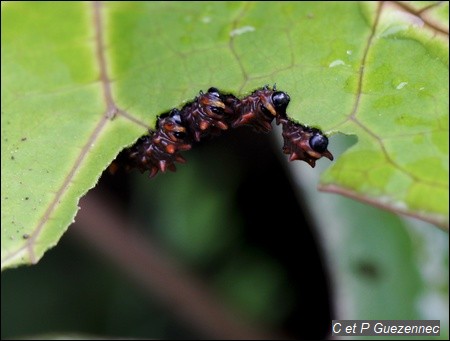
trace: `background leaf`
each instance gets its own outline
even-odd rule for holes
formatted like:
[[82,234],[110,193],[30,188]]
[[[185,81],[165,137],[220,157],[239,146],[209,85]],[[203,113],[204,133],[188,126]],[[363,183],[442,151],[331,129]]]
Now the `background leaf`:
[[[290,115],[300,122],[320,127],[325,131],[357,135],[359,141],[324,174],[322,189],[342,193],[399,212],[410,214],[443,226],[448,226],[448,47],[446,20],[449,6],[445,3],[428,6],[421,12],[402,5],[378,3],[222,3],[119,3],[41,3],[37,4],[11,3],[2,6],[2,170],[2,268],[37,261],[47,249],[55,244],[74,218],[79,198],[94,186],[100,174],[123,147],[130,144],[155,123],[156,115],[193,98],[198,90],[213,86],[242,95],[262,85],[275,83],[291,95]],[[333,137],[330,146],[333,152]]]
[[[317,169],[303,169],[295,164],[289,167],[293,178],[297,185],[298,195],[310,199],[302,202],[317,226],[317,236],[323,249],[323,255],[330,278],[335,308],[333,318],[352,319],[437,319],[441,321],[441,338],[446,339],[448,335],[448,234],[444,231],[434,228],[428,223],[410,218],[400,217],[392,213],[339,196],[317,191],[315,184],[319,181],[318,171],[324,170],[324,164],[319,165]],[[348,142],[341,137],[335,139],[336,153],[339,157],[348,147]]]

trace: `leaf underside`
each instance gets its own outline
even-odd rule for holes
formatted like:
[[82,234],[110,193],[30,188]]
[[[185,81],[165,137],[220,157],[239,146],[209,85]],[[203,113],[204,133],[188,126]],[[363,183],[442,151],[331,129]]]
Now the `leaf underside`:
[[[397,212],[408,214],[448,228],[448,4],[436,2],[424,7],[410,3],[381,3],[219,2],[17,3],[2,4],[2,74],[1,78],[2,174],[2,268],[37,262],[46,250],[55,245],[75,218],[79,199],[92,187],[120,150],[129,145],[154,125],[158,114],[194,98],[197,92],[213,86],[242,96],[263,85],[276,83],[278,88],[290,94],[289,115],[297,121],[320,128],[331,135],[338,132],[357,136],[358,142],[337,159],[323,175],[320,186],[322,190],[340,193]],[[333,152],[333,136],[329,148]]]

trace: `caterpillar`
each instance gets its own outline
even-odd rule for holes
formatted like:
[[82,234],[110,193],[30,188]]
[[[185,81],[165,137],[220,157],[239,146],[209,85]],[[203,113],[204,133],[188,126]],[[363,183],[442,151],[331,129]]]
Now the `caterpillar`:
[[171,111],[163,114],[158,117],[156,130],[154,132],[150,131],[149,134],[142,137],[131,147],[126,151],[129,162],[129,166],[138,168],[141,172],[150,171],[150,177],[155,176],[160,171],[165,172],[167,168],[172,171],[176,170],[174,163],[176,161],[181,163],[185,163],[185,159],[181,156],[180,152],[191,149],[192,145],[189,135],[181,117],[181,112],[177,109],[172,109]]
[[180,153],[191,149],[194,143],[216,136],[231,128],[238,128],[242,126],[251,126],[255,131],[266,133],[272,131],[272,121],[282,125],[282,135],[284,140],[283,152],[289,155],[289,161],[302,160],[314,167],[317,160],[324,156],[333,161],[333,156],[328,150],[328,138],[318,129],[305,126],[290,119],[286,112],[290,99],[288,93],[265,86],[240,99],[234,95],[223,93],[213,86],[205,93],[200,91],[198,96],[192,101],[187,103],[180,109],[173,109],[158,116],[155,130],[150,130],[148,134],[137,140],[135,144],[123,151],[117,159],[119,164],[124,165],[126,169],[137,168],[142,172],[149,171],[150,177],[154,177],[158,172],[172,171],[176,170],[175,162],[182,163],[187,162]]
[[287,119],[281,120],[282,128],[282,135],[284,140],[283,151],[286,154],[290,154],[289,159],[290,161],[297,160],[302,160],[308,163],[311,167],[315,167],[316,160],[324,156],[333,161],[333,156],[327,149],[328,143],[328,139],[318,128],[311,128]]

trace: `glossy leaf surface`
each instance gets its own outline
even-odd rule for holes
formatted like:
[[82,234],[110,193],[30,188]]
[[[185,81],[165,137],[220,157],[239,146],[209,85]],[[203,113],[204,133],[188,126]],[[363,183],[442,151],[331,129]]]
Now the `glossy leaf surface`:
[[45,251],[56,243],[76,216],[78,199],[94,186],[100,175],[122,148],[130,144],[154,125],[157,115],[192,99],[199,90],[205,90],[211,86],[242,95],[262,85],[275,83],[293,98],[288,110],[294,119],[332,133],[356,134],[358,142],[335,162],[322,179],[322,189],[338,192],[395,211],[419,217],[445,227],[448,223],[448,3],[432,4],[419,10],[409,4],[385,3],[283,3],[250,2],[194,3],[190,2],[136,3],[2,3],[2,268],[38,261]]

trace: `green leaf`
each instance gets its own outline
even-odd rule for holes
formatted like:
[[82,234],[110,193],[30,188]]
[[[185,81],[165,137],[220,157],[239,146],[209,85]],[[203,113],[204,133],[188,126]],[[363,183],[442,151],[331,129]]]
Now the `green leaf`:
[[2,112],[1,116],[2,134],[2,267],[37,261],[48,248],[55,245],[74,218],[79,198],[90,188],[94,186],[101,172],[111,161],[120,149],[143,130],[126,120],[110,120],[104,98],[105,81],[99,81],[99,62],[96,56],[96,27],[92,25],[94,11],[91,4],[83,3],[59,4],[49,3],[9,3],[2,6],[2,85]]
[[319,3],[213,2],[23,3],[2,3],[2,115],[2,268],[37,262],[48,248],[55,245],[76,215],[78,199],[95,185],[98,178],[122,148],[129,145],[155,123],[157,115],[194,97],[197,92],[213,86],[241,95],[265,84],[276,84],[291,95],[290,115],[299,122],[320,127],[325,131],[357,135],[358,143],[339,159],[324,175],[322,188],[342,193],[392,210],[417,216],[443,226],[448,226],[448,43],[447,37],[448,3],[434,5],[417,14],[423,22],[409,12],[409,7],[382,3]]
[[343,194],[394,211],[414,216],[448,228],[448,153],[448,27],[446,35],[433,28],[425,13],[418,14],[420,18],[398,9],[381,5],[380,10],[374,19],[368,34],[365,51],[356,64],[358,81],[354,91],[356,95],[352,105],[332,129],[358,136],[358,143],[343,155],[323,176],[321,189]]

